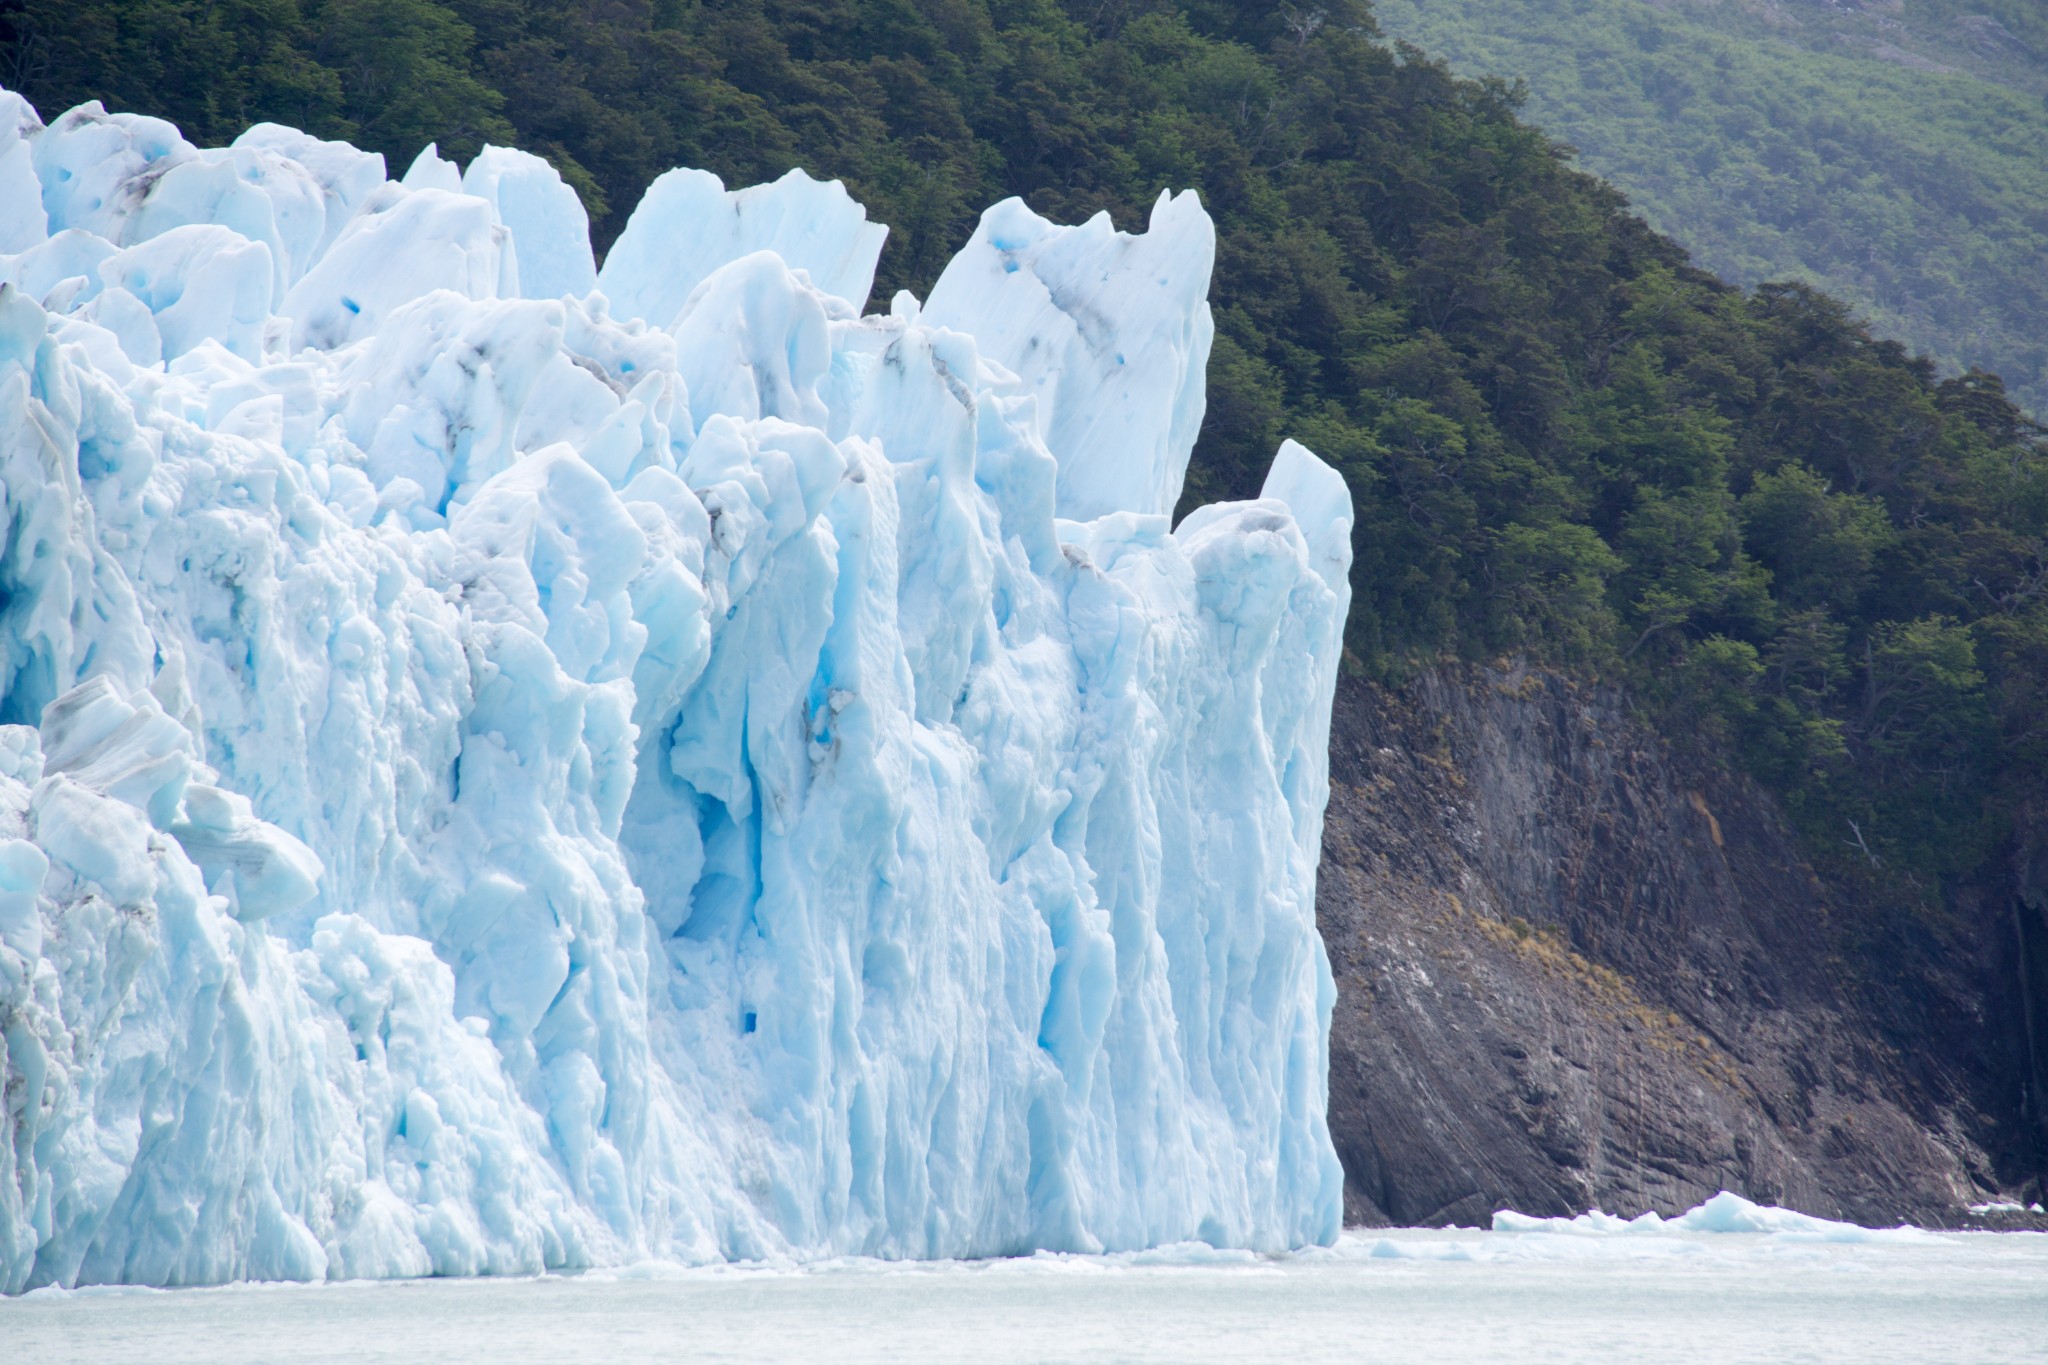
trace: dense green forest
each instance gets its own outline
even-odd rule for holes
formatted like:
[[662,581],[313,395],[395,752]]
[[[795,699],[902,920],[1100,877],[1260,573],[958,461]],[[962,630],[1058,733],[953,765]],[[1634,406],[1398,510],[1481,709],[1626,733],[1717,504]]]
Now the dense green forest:
[[1523,653],[1624,684],[1676,743],[1733,758],[1779,793],[1826,864],[1904,905],[1987,863],[2048,769],[2048,448],[1988,373],[1941,380],[1934,365],[1868,333],[1846,306],[1797,283],[1740,291],[1699,270],[1521,115],[1507,84],[1461,80],[1413,49],[1389,47],[1362,5],[1314,10],[1136,0],[215,0],[9,0],[0,75],[51,115],[87,97],[170,116],[198,139],[219,141],[261,118],[353,138],[404,164],[430,137],[460,155],[493,138],[545,151],[584,193],[601,241],[613,237],[646,181],[671,164],[700,164],[743,184],[798,166],[844,179],[892,231],[879,288],[925,288],[989,201],[1014,193],[1062,220],[1106,209],[1132,229],[1162,187],[1197,186],[1220,227],[1209,414],[1190,480],[1190,500],[1254,493],[1279,437],[1296,434],[1345,471],[1359,508],[1352,660],[1394,682],[1435,660]]
[[1467,73],[1524,80],[1530,118],[1579,150],[1583,166],[1616,183],[1653,225],[1683,241],[1702,265],[1745,287],[1769,280],[1800,279],[1852,304],[1877,330],[1937,359],[1949,374],[1974,364],[2002,374],[2015,398],[2037,415],[2048,415],[2048,86],[2048,4],[2025,0],[1379,0],[1381,25]]

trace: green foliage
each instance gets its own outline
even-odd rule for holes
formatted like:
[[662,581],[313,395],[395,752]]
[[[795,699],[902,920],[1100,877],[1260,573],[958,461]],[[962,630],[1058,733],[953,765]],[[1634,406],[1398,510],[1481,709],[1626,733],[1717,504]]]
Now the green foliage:
[[[161,113],[214,141],[261,117],[360,138],[403,165],[429,137],[458,153],[501,137],[548,154],[584,196],[600,245],[613,239],[648,180],[673,164],[705,165],[735,184],[770,179],[793,165],[842,179],[892,230],[878,287],[926,290],[985,204],[1014,193],[1063,221],[1102,211],[1135,230],[1163,188],[1197,187],[1219,227],[1208,416],[1189,476],[1189,501],[1256,495],[1279,437],[1297,435],[1346,474],[1358,507],[1352,657],[1391,680],[1435,661],[1518,651],[1625,682],[1676,742],[1735,758],[1781,795],[1819,854],[1920,892],[1983,864],[2048,769],[2048,449],[1993,375],[1939,379],[1936,366],[1868,333],[1846,306],[1797,282],[1739,291],[1702,272],[1518,114],[1520,94],[1500,81],[1462,82],[1415,50],[1385,47],[1362,6],[1295,8],[1146,0],[310,0],[14,0],[0,69],[50,113],[89,96]],[[1994,236],[2011,226],[1994,196],[1973,229]]]
[[1745,539],[1758,548],[1772,577],[1773,593],[1780,608],[1796,613],[1817,608],[1840,613],[1852,612],[1871,583],[1878,556],[1895,540],[1881,504],[1871,498],[1832,492],[1818,474],[1801,465],[1791,465],[1757,477],[1738,505]]
[[170,118],[197,142],[225,142],[257,120],[287,122],[324,136],[349,138],[374,149],[409,155],[436,137],[455,154],[472,155],[489,139],[512,140],[516,130],[501,114],[504,97],[472,73],[470,56],[476,36],[449,7],[428,0],[14,0],[6,14],[0,81],[39,99],[52,115],[88,98],[99,98],[110,108],[146,111]]
[[1579,150],[1585,166],[1617,183],[1652,224],[1683,242],[1706,267],[1743,286],[1784,279],[1805,281],[1848,301],[1880,331],[1932,356],[1950,373],[1975,365],[2002,373],[2024,405],[2048,415],[2048,157],[2048,7],[2035,0],[1900,0],[1896,3],[1788,5],[1754,0],[1378,0],[1384,27],[1469,72],[1526,81],[1531,115]]

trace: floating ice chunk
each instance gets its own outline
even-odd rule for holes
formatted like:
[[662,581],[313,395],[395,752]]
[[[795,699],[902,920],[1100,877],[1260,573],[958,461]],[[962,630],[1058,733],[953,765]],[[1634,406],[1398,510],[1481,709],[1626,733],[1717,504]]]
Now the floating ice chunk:
[[1739,1233],[1762,1234],[1793,1242],[1860,1242],[1916,1239],[1928,1235],[1911,1227],[1872,1229],[1851,1223],[1829,1220],[1774,1206],[1762,1206],[1725,1190],[1685,1213],[1666,1220],[1652,1210],[1630,1220],[1595,1210],[1572,1217],[1534,1217],[1504,1210],[1494,1214],[1493,1230],[1507,1232],[1556,1233],[1584,1236],[1704,1233],[1721,1234]]
[[866,221],[866,211],[838,181],[819,182],[795,168],[774,183],[728,192],[720,179],[706,171],[677,169],[654,180],[608,254],[597,283],[619,315],[665,326],[674,320],[700,282],[723,266],[761,250],[776,253],[791,269],[805,271],[814,287],[859,309],[865,304],[888,229]]
[[1428,1243],[1380,1238],[1372,1243],[1366,1254],[1369,1259],[1450,1262],[1469,1262],[1478,1259],[1472,1247],[1458,1243]]
[[1492,1218],[1492,1230],[1507,1232],[1537,1232],[1579,1235],[1654,1232],[1664,1229],[1667,1220],[1652,1210],[1630,1220],[1595,1209],[1573,1217],[1546,1217],[1526,1215],[1510,1210],[1497,1211]]
[[580,298],[596,287],[597,277],[589,236],[587,214],[575,190],[563,182],[557,170],[542,158],[517,150],[487,145],[464,172],[460,187],[491,204],[499,222],[510,228],[519,258],[521,295],[528,298],[551,299],[572,295]]
[[1080,521],[1120,510],[1169,515],[1174,509],[1205,408],[1204,381],[1214,331],[1206,295],[1214,258],[1214,229],[1193,191],[1163,194],[1152,209],[1148,231],[1135,236],[1118,232],[1105,212],[1073,228],[1051,224],[1014,198],[986,210],[971,241],[943,272],[918,316],[923,323],[972,333],[983,354],[1016,373],[1038,399],[1037,430],[1059,463],[1059,515]]
[[1702,1204],[1668,1222],[1673,1231],[1725,1233],[1768,1233],[1791,1240],[1862,1241],[1925,1235],[1912,1228],[1872,1229],[1845,1222],[1823,1219],[1773,1206],[1761,1206],[1725,1190]]

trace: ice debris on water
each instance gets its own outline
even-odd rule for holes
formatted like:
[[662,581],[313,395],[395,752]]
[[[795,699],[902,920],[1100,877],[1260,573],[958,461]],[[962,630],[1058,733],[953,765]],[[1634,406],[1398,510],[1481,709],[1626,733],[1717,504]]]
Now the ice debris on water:
[[1920,1238],[1927,1234],[1909,1226],[1876,1230],[1852,1223],[1820,1218],[1780,1207],[1761,1205],[1725,1190],[1686,1212],[1668,1219],[1651,1210],[1635,1218],[1622,1218],[1596,1209],[1573,1217],[1536,1217],[1504,1209],[1494,1214],[1491,1226],[1495,1232],[1548,1233],[1581,1236],[1681,1234],[1765,1234],[1787,1241],[1849,1243]]
[[395,182],[379,157],[268,123],[207,149],[160,120],[84,105],[51,121],[0,93],[0,1036],[0,1287],[512,1272],[643,1260],[1133,1249],[1183,1240],[1271,1251],[1335,1238],[1342,1180],[1323,1117],[1331,980],[1313,920],[1329,715],[1348,599],[1351,503],[1337,474],[1289,442],[1260,498],[1169,520],[1201,415],[1213,230],[1193,196],[1163,196],[1145,234],[1047,224],[1015,200],[995,207],[929,299],[863,315],[884,233],[840,187],[801,175],[735,192],[692,170],[658,180],[599,272],[576,196],[538,157],[494,147],[460,170],[431,147]]

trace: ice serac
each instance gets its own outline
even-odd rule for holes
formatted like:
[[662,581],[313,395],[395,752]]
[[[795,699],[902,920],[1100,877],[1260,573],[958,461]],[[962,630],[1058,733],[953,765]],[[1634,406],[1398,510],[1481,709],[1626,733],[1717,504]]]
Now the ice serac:
[[1038,397],[1036,432],[1059,462],[1058,506],[1061,517],[1088,519],[1119,511],[1169,515],[1174,510],[1204,411],[1204,379],[1214,332],[1207,296],[1215,246],[1213,226],[1193,192],[1161,193],[1144,234],[1119,233],[1104,212],[1074,227],[1050,224],[1014,198],[986,211],[973,238],[941,275],[922,311],[923,322],[973,334],[983,354],[1020,376],[1026,391]]
[[458,187],[491,203],[498,221],[508,228],[522,250],[520,282],[525,297],[543,299],[585,295],[596,287],[596,270],[588,232],[588,218],[576,193],[544,159],[514,149],[486,146],[465,171]]
[[41,188],[32,163],[33,137],[42,130],[41,120],[29,103],[13,92],[0,92],[0,252],[20,252],[44,242],[48,234],[47,216],[41,202]]
[[[650,1257],[957,1256],[1205,1241],[1274,1250],[1336,1235],[1341,1177],[1323,1121],[1331,980],[1312,916],[1329,710],[1349,592],[1350,505],[1341,479],[1299,445],[1282,447],[1262,498],[1167,520],[1199,409],[1211,233],[1192,196],[1163,200],[1145,237],[1053,227],[999,205],[927,309],[860,316],[883,233],[840,188],[797,177],[733,194],[695,172],[660,181],[590,290],[587,242],[559,179],[520,154],[492,150],[462,173],[430,153],[394,184],[379,159],[266,124],[224,149],[194,149],[166,124],[84,107],[48,126],[18,100],[0,106],[1,184],[35,176],[40,217],[8,198],[0,270],[0,1094],[0,1286],[513,1272]],[[1008,250],[1037,293],[975,278]]]
[[795,168],[773,183],[728,192],[719,177],[702,170],[677,168],[654,180],[608,255],[597,282],[618,315],[663,327],[673,322],[697,286],[720,267],[758,251],[774,252],[791,269],[803,271],[815,288],[860,310],[867,300],[888,228],[867,222],[865,208],[851,198],[840,181],[819,182]]

